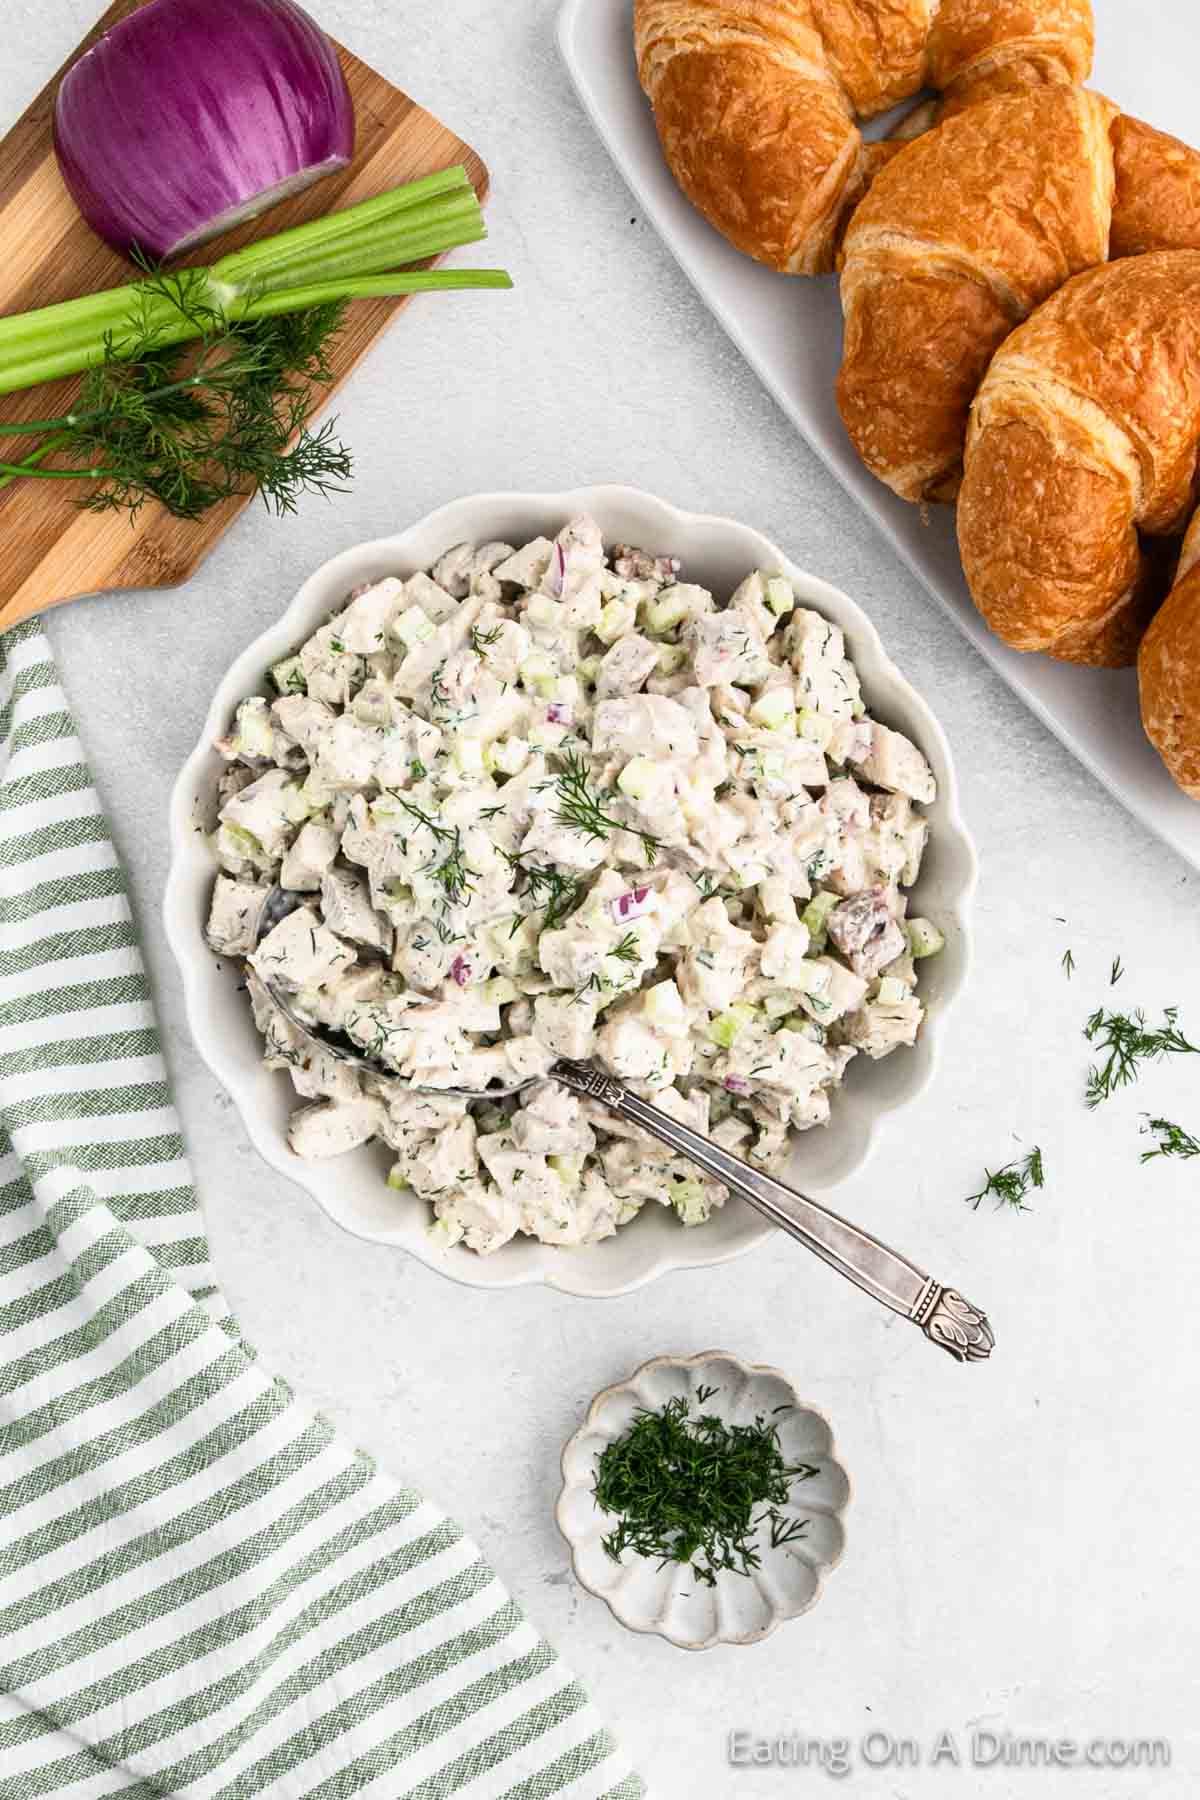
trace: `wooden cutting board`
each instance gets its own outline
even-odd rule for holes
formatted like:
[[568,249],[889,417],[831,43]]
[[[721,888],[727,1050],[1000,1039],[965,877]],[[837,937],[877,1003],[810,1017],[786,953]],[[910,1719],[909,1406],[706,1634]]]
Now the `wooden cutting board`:
[[[61,602],[111,589],[173,587],[185,582],[249,501],[245,497],[224,502],[197,521],[177,520],[156,503],[145,505],[132,523],[124,513],[84,513],[72,502],[76,484],[23,480],[0,492],[0,630]],[[106,28],[136,9],[142,0],[117,0],[0,145],[0,314],[26,310],[129,281],[132,268],[95,236],[77,212],[59,176],[52,145],[53,100],[63,73]],[[486,166],[465,142],[348,51],[338,47],[356,110],[357,142],[353,164],[255,221],[206,245],[198,260],[210,261],[256,236],[273,233],[439,169],[463,163],[482,200],[489,184]],[[330,358],[336,379],[318,395],[319,406],[345,380],[406,299],[354,302]],[[68,409],[78,384],[75,379],[0,398],[0,418],[11,421],[57,416]],[[279,524],[263,513],[263,531]]]

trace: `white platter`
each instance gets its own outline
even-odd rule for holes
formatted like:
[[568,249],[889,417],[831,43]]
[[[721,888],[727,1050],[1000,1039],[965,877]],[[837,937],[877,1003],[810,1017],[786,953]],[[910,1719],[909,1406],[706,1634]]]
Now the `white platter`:
[[[802,435],[853,496],[951,619],[1036,714],[1139,820],[1200,869],[1200,807],[1177,790],[1141,730],[1134,673],[1085,670],[1011,652],[990,634],[972,605],[960,569],[951,510],[936,508],[929,522],[873,479],[858,461],[842,428],[833,396],[841,349],[841,321],[836,281],[784,278],[740,255],[695,211],[677,187],[661,155],[650,109],[638,82],[632,48],[632,0],[567,0],[559,21],[560,44],[569,73],[595,126],[642,208],[698,291]],[[1098,46],[1094,83],[1127,110],[1187,139],[1195,139],[1194,66],[1200,47],[1200,17],[1192,0],[1158,0],[1150,11],[1127,0],[1095,0]]]
[[[212,744],[226,731],[239,699],[266,689],[267,671],[327,619],[355,586],[387,574],[412,575],[458,542],[503,539],[518,545],[539,534],[553,535],[572,515],[587,512],[597,519],[608,542],[629,542],[681,557],[688,577],[727,595],[756,566],[786,572],[807,603],[843,627],[870,711],[920,744],[938,779],[939,799],[929,808],[931,843],[914,896],[916,911],[937,921],[948,939],[942,954],[923,965],[921,992],[929,1011],[916,1047],[874,1064],[861,1057],[850,1068],[829,1126],[800,1137],[789,1177],[810,1190],[826,1192],[862,1166],[874,1143],[929,1084],[948,1012],[965,983],[970,959],[969,915],[976,879],[976,855],[959,815],[956,783],[948,745],[930,709],[889,660],[869,619],[850,598],[796,567],[762,534],[731,521],[688,514],[631,488],[591,487],[560,494],[493,493],[453,502],[396,536],[347,549],[311,576],[272,627],[239,655],[213,698],[202,736],[175,785],[170,808],[172,859],[163,906],[167,936],[182,974],[189,1027],[201,1056],[236,1102],[250,1138],[267,1162],[308,1191],[336,1222],[361,1238],[402,1247],[432,1267],[468,1285],[493,1288],[541,1283],[578,1295],[611,1296],[631,1291],[669,1270],[721,1263],[775,1236],[775,1229],[750,1209],[732,1202],[697,1229],[685,1229],[663,1209],[652,1205],[613,1238],[583,1249],[564,1249],[520,1237],[485,1259],[460,1246],[442,1251],[428,1241],[429,1208],[386,1187],[390,1154],[378,1143],[329,1161],[307,1162],[292,1154],[285,1135],[289,1115],[298,1102],[287,1076],[264,1069],[238,962],[212,956],[202,938],[216,870],[204,836],[213,824],[216,782],[223,765]],[[780,1254],[803,1254],[780,1238]]]

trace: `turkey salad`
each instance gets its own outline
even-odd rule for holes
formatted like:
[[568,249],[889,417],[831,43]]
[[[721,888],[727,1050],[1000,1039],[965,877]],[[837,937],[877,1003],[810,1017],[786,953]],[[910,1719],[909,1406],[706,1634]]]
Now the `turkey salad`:
[[[726,1190],[628,1123],[548,1082],[495,1102],[411,1090],[507,1085],[546,1073],[559,1057],[590,1059],[749,1162],[774,1169],[787,1157],[789,1132],[823,1124],[850,1061],[913,1044],[924,1012],[915,990],[917,962],[943,946],[937,927],[906,912],[926,844],[935,777],[915,745],[867,715],[840,629],[800,603],[788,579],[756,570],[721,604],[668,557],[604,543],[594,520],[575,518],[552,541],[454,546],[426,573],[372,582],[271,672],[272,697],[248,696],[224,740],[214,849],[220,865],[206,937],[216,954],[245,959],[251,1004],[271,1068],[286,1068],[304,1101],[288,1128],[292,1149],[303,1158],[334,1156],[378,1138],[395,1154],[389,1185],[431,1205],[441,1240],[492,1253],[519,1232],[567,1246],[611,1236],[649,1201],[671,1207],[686,1226],[703,1223]],[[285,989],[295,1016],[384,1063],[396,1080],[362,1073],[312,1042],[272,1000],[267,984]],[[264,912],[276,884],[295,901],[284,917]]]

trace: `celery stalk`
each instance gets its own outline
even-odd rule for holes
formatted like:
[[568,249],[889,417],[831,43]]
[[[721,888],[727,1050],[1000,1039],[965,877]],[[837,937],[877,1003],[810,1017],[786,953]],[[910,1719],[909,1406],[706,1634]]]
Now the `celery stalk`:
[[[499,271],[402,271],[409,265],[486,236],[478,200],[461,166],[436,174],[230,253],[207,269],[185,269],[178,274],[194,283],[191,298],[220,312],[232,322],[292,311],[330,301],[444,289],[512,286]],[[163,346],[186,342],[200,333],[171,300],[146,283],[135,283],[0,320],[0,394],[73,375],[100,362],[135,336],[143,341],[147,324]]]

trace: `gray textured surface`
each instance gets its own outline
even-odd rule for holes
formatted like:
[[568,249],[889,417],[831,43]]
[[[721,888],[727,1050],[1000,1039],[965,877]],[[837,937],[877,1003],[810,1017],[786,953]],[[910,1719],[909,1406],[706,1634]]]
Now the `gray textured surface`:
[[[1200,1131],[1200,1069],[1180,1058],[1095,1116],[1082,1109],[1083,1024],[1119,951],[1129,968],[1116,997],[1152,1010],[1175,1001],[1200,1035],[1196,879],[1127,817],[1027,714],[933,609],[791,432],[643,224],[574,103],[555,56],[552,0],[451,0],[425,10],[375,0],[321,0],[322,21],[473,140],[493,167],[490,259],[511,267],[515,294],[420,299],[343,395],[339,413],[360,469],[352,495],[281,525],[251,510],[185,591],[80,604],[53,616],[50,633],[133,883],[181,1106],[224,1284],[262,1356],[393,1470],[421,1485],[470,1525],[537,1620],[571,1658],[663,1797],[807,1792],[800,1771],[727,1769],[726,1730],[858,1735],[874,1726],[921,1739],[972,1723],[1053,1736],[1165,1734],[1175,1742],[1169,1775],[855,1770],[851,1785],[881,1796],[1007,1794],[1194,1795],[1200,1752],[1191,1682],[1200,1648],[1196,1601],[1197,1164],[1137,1166],[1139,1108],[1149,1105]],[[159,923],[168,791],[223,670],[321,559],[468,491],[610,479],[642,485],[686,506],[748,518],[871,609],[896,660],[923,685],[948,729],[982,858],[977,967],[936,1086],[844,1196],[842,1206],[989,1306],[1001,1343],[991,1367],[960,1371],[783,1242],[727,1269],[668,1280],[624,1301],[592,1304],[534,1291],[487,1297],[337,1233],[299,1192],[258,1163],[231,1107],[192,1053]],[[784,1366],[833,1421],[856,1486],[847,1556],[816,1611],[757,1649],[692,1657],[624,1632],[573,1586],[551,1516],[558,1450],[592,1393],[652,1354],[713,1347]],[[0,117],[13,119],[95,15],[92,0],[9,0]],[[1043,1145],[1050,1185],[1020,1219],[962,1205],[983,1174],[1032,1141]],[[1078,967],[1069,983],[1058,965],[1070,946]]]

